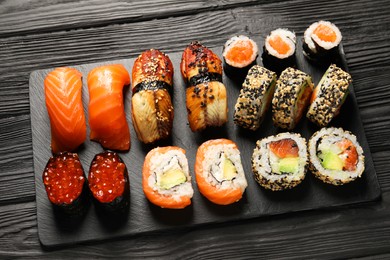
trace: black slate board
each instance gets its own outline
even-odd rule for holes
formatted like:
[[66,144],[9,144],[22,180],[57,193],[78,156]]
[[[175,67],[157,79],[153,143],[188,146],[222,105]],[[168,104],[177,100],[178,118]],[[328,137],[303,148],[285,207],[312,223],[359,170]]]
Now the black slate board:
[[[30,100],[37,210],[38,227],[39,237],[42,245],[50,247],[86,242],[105,240],[154,231],[239,220],[271,215],[353,204],[377,200],[382,195],[360,117],[352,84],[350,88],[350,94],[345,103],[338,118],[332,122],[331,126],[341,127],[354,133],[362,146],[366,156],[365,171],[361,179],[347,185],[336,187],[323,183],[308,173],[305,180],[294,189],[280,192],[274,192],[263,189],[255,181],[252,174],[250,160],[255,143],[258,139],[281,132],[272,123],[270,110],[259,131],[253,132],[241,129],[233,124],[232,117],[235,103],[241,86],[236,80],[232,80],[224,74],[223,80],[228,90],[229,122],[221,128],[209,129],[201,133],[192,133],[188,125],[185,104],[185,86],[180,74],[179,67],[181,53],[168,53],[175,68],[173,102],[175,113],[172,138],[153,145],[144,145],[138,141],[132,125],[130,110],[131,94],[128,89],[125,96],[125,105],[127,117],[131,132],[131,148],[129,152],[120,154],[128,168],[130,183],[130,205],[129,212],[119,218],[98,213],[92,203],[83,219],[70,219],[54,211],[47,197],[42,181],[42,172],[50,156],[50,126],[44,100],[43,80],[51,69],[34,71],[30,76]],[[193,173],[196,151],[199,145],[207,140],[222,137],[234,140],[240,149],[242,161],[248,182],[248,187],[242,200],[230,206],[220,206],[212,204],[198,192]],[[149,203],[143,194],[141,173],[144,157],[148,151],[158,145],[174,145],[184,148],[187,152],[194,190],[192,205],[182,210],[161,209]],[[75,66],[83,75],[83,97],[85,113],[87,117],[88,94],[86,80],[89,70],[103,64],[122,63],[130,73],[135,58]],[[311,75],[316,85],[327,67],[311,64],[303,56],[299,40],[297,46],[297,68]],[[94,155],[102,151],[101,145],[87,140],[78,152],[84,169],[88,170]],[[300,133],[307,139],[318,129],[304,117],[294,131]],[[338,65],[348,71],[341,45],[341,54],[337,61]],[[254,38],[260,47],[264,43],[264,38]],[[221,57],[222,48],[215,48],[214,51]],[[261,65],[261,52],[257,60]]]

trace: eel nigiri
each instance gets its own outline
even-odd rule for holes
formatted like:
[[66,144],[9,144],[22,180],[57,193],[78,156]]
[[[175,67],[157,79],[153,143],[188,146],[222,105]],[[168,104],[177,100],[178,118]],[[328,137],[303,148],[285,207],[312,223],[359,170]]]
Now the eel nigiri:
[[188,119],[190,127],[192,131],[199,131],[211,126],[220,126],[227,122],[227,97],[226,88],[222,82],[222,62],[217,55],[197,41],[194,41],[186,47],[183,53],[180,67],[183,78],[187,82],[186,97],[186,105],[188,113]]
[[130,147],[130,134],[128,124],[126,120],[123,98],[123,87],[130,84],[130,78],[129,74],[123,65],[117,64],[113,65],[107,65],[94,68],[88,75],[89,103],[89,122],[91,131],[90,134],[90,139],[97,141],[106,149],[119,150],[128,150]]
[[132,99],[132,121],[139,140],[145,143],[151,143],[161,139],[167,138],[171,132],[173,122],[174,114],[170,93],[173,83],[173,66],[171,61],[167,55],[158,50],[151,49],[144,52],[135,60],[132,72],[132,76],[133,80],[132,89],[133,94]]
[[200,192],[209,200],[214,203],[220,205],[227,205],[239,201],[242,197],[247,186],[247,182],[241,161],[240,152],[237,146],[233,141],[226,139],[215,139],[204,142],[199,148],[196,155],[195,168],[196,181]]
[[82,75],[77,69],[63,67],[61,68],[57,68],[49,73],[44,80],[45,96],[46,105],[49,116],[51,128],[51,148],[53,153],[68,151],[73,151],[86,140],[86,123],[82,101],[82,83],[81,79]]

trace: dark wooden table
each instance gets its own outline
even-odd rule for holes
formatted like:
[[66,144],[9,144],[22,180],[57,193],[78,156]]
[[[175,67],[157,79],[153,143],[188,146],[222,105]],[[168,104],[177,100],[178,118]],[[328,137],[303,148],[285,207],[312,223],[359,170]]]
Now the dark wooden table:
[[[55,1],[23,0],[8,1],[2,0],[0,4],[0,258],[90,258],[95,257],[168,258],[298,258],[342,258],[365,257],[390,258],[390,64],[390,4],[388,0],[326,1],[294,0],[269,3],[265,1],[208,0],[176,1],[161,0],[153,1],[110,1],[104,0],[82,1],[60,0]],[[225,224],[212,225],[167,232],[160,232],[101,243],[89,244],[49,251],[42,248],[38,240],[30,117],[29,92],[29,73],[34,70],[69,65],[74,65],[132,57],[149,48],[158,48],[166,52],[180,51],[193,39],[200,40],[210,47],[222,46],[229,36],[240,33],[254,35],[267,33],[270,27],[287,27],[301,35],[310,23],[322,19],[330,20],[337,24],[343,33],[343,43],[350,71],[354,80],[354,86],[361,115],[382,191],[382,201],[345,207],[294,213]]]

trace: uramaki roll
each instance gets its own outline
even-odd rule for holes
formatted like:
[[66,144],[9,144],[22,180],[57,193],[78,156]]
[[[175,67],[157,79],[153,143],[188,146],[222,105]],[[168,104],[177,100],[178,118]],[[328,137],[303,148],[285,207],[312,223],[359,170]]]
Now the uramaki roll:
[[240,153],[237,146],[233,141],[226,139],[217,139],[204,142],[198,149],[196,156],[195,168],[196,180],[199,190],[207,199],[216,204],[223,205],[231,204],[240,200],[247,186],[247,182],[241,161]]
[[142,184],[144,193],[147,199],[152,203],[162,208],[179,209],[185,208],[191,204],[191,199],[193,195],[193,190],[191,182],[191,177],[189,171],[188,163],[184,149],[174,146],[169,146],[165,147],[158,147],[153,149],[146,155],[142,172]]

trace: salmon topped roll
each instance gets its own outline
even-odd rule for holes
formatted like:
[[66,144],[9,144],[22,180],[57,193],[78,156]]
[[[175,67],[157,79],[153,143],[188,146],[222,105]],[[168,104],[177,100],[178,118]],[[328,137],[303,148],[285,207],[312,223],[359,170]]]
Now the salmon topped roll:
[[82,74],[75,69],[63,67],[61,68],[57,68],[49,73],[44,80],[45,96],[46,107],[49,115],[51,130],[51,148],[53,153],[76,150],[86,139],[86,123],[82,101]]
[[222,63],[218,56],[209,49],[198,42],[194,41],[184,50],[181,62],[181,72],[183,77],[187,84],[186,95],[186,105],[188,113],[188,119],[190,127],[192,131],[200,131],[211,126],[217,127],[222,125],[227,122],[227,96],[226,89],[222,81]]
[[130,84],[130,78],[129,74],[123,65],[116,64],[114,65],[106,65],[98,67],[92,70],[88,75],[89,103],[89,122],[91,131],[90,134],[90,139],[99,142],[104,148],[108,149],[125,151],[130,149],[130,134],[128,125],[126,118],[124,106],[123,87]]
[[204,142],[198,149],[196,156],[195,168],[196,180],[199,190],[207,199],[216,204],[223,205],[231,204],[240,200],[247,186],[247,182],[241,161],[240,153],[237,146],[233,141],[226,139],[217,139]]
[[132,77],[133,81],[132,88],[132,121],[139,140],[145,143],[151,143],[161,139],[167,138],[171,132],[173,122],[174,114],[170,93],[172,92],[173,84],[173,66],[171,61],[167,55],[158,50],[151,49],[144,52],[135,60],[132,72]]
[[149,201],[159,207],[173,209],[181,209],[190,205],[193,194],[193,190],[191,182],[191,177],[189,171],[188,163],[184,149],[174,146],[169,146],[165,147],[158,147],[153,149],[146,155],[142,172],[143,176],[143,180],[142,182],[144,194]]

